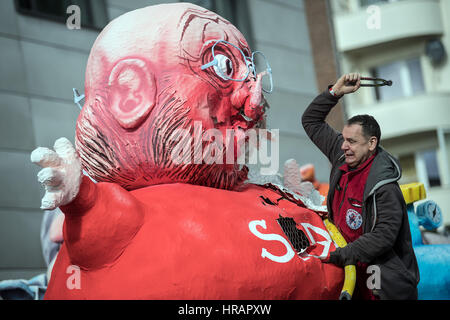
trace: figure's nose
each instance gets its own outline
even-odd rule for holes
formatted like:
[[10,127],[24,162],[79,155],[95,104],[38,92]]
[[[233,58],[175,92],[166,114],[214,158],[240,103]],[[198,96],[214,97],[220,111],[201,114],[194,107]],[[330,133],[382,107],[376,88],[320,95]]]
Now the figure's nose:
[[262,104],[263,100],[262,93],[262,75],[256,75],[250,73],[244,83],[238,86],[235,90],[231,97],[231,101],[232,105],[236,110],[243,111],[244,115],[249,118],[247,121],[255,120],[259,119],[263,112],[262,111],[263,107]]
[[250,88],[249,92],[250,96],[250,101],[245,107],[244,113],[248,117],[253,119],[257,119],[262,109],[261,103],[262,99],[262,78],[264,74],[261,73],[255,76],[252,74],[248,76],[250,80],[248,84]]
[[252,72],[250,72],[246,80],[246,82],[255,81],[257,80],[257,76]]

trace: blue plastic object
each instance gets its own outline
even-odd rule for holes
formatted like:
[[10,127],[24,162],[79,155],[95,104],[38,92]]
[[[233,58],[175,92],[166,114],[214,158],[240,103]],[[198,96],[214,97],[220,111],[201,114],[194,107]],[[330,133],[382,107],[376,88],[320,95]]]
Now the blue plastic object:
[[410,228],[413,248],[414,247],[420,245],[424,245],[421,233],[419,226],[419,220],[415,213],[414,206],[412,203],[407,205],[407,209]]
[[420,281],[418,287],[418,298],[421,300],[450,300],[450,245],[446,244],[436,244],[434,245],[421,245],[414,247],[414,249],[419,268],[420,276]]
[[413,202],[407,205],[407,209],[413,246],[418,264],[420,275],[420,281],[418,287],[418,298],[421,300],[450,300],[450,245],[446,244],[426,245],[423,242],[421,232],[419,227],[420,225],[429,230],[439,227],[442,223],[442,213],[440,208],[432,201],[427,201],[417,206],[415,213]]
[[416,214],[419,220],[419,225],[423,226],[426,230],[433,230],[441,226],[443,219],[441,209],[433,200],[429,200],[425,202],[418,205],[416,209]]

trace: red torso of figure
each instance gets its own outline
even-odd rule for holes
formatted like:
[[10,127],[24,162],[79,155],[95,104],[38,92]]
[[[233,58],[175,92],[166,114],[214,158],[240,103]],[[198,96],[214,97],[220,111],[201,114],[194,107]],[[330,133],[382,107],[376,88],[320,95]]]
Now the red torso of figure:
[[[333,265],[322,263],[319,259],[305,256],[301,258],[293,249],[276,219],[280,216],[294,218],[298,229],[303,230],[311,243],[309,254],[320,255],[326,250],[335,250],[334,245],[326,235],[326,229],[317,213],[284,199],[277,202],[281,195],[273,191],[256,185],[247,185],[240,191],[230,191],[186,184],[168,184],[152,186],[128,192],[114,184],[102,183],[95,185],[85,177],[80,194],[74,202],[62,208],[66,215],[64,230],[65,241],[54,267],[45,299],[213,299],[337,299],[343,279],[343,270]],[[89,203],[91,207],[82,215],[69,215],[71,210],[87,209],[80,202]],[[273,204],[266,203],[263,198],[269,199]],[[67,252],[71,252],[72,262]],[[113,227],[120,224],[120,228]]]

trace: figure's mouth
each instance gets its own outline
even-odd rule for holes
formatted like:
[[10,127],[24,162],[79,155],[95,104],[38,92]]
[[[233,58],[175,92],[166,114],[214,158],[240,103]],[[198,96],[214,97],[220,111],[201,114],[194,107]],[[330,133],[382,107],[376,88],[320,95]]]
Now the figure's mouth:
[[262,102],[263,99],[261,99],[261,104],[257,106],[258,105],[252,105],[250,96],[248,96],[243,102],[240,108],[234,109],[231,114],[230,121],[233,128],[239,127],[243,130],[248,130],[259,126],[260,122],[263,120],[264,112],[264,108]]
[[211,116],[213,122],[214,128],[220,131],[222,135],[223,146],[225,151],[223,157],[223,163],[227,165],[226,167],[231,170],[235,170],[240,165],[245,164],[246,157],[250,149],[257,147],[259,142],[259,128],[265,127],[265,120],[264,116],[265,108],[265,100],[263,96],[259,99],[251,99],[253,96],[243,94],[234,98],[232,102],[224,101],[220,103],[218,108],[209,108],[216,111]]
[[252,128],[256,125],[256,121],[253,119],[245,115],[244,108],[245,107],[242,107],[235,113],[231,115],[230,120],[230,125],[233,129],[237,130],[238,129],[244,130],[244,131]]
[[249,117],[246,116],[243,109],[241,109],[239,114],[243,117],[245,121],[249,122],[253,121],[253,119]]
[[[249,148],[248,144],[251,135],[246,133],[251,129],[255,127],[256,121],[245,115],[244,108],[245,107],[241,107],[238,112],[230,117],[230,123],[233,133],[233,139],[234,161],[237,161],[240,156],[244,153],[246,148]],[[227,148],[231,147],[228,144]]]
[[[223,163],[227,165],[231,165],[230,169],[232,168],[236,169],[241,162],[245,161],[245,154],[249,149],[253,147],[253,144],[257,145],[258,134],[257,129],[263,117],[263,113],[258,115],[257,119],[253,119],[245,114],[245,104],[240,109],[233,109],[229,119],[225,122],[219,122],[213,117],[215,128],[221,131],[223,139],[223,144],[225,149]],[[240,159],[243,155],[244,159]]]

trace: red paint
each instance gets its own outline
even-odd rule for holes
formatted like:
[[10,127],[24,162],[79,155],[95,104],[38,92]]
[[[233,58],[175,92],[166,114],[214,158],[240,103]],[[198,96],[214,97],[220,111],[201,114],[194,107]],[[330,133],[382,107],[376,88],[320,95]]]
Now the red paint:
[[[72,215],[72,219],[66,219],[64,233],[66,239],[53,269],[52,277],[45,299],[336,299],[339,295],[343,280],[343,270],[331,264],[324,264],[316,257],[305,261],[296,255],[288,263],[277,263],[261,256],[262,248],[266,248],[272,255],[283,256],[287,248],[279,241],[266,241],[254,235],[249,228],[249,222],[264,219],[268,228],[257,227],[258,231],[265,234],[278,234],[287,239],[276,220],[280,216],[293,217],[301,229],[300,223],[308,223],[326,230],[321,219],[316,213],[286,200],[280,200],[278,206],[264,205],[260,196],[268,197],[275,203],[280,196],[273,191],[254,185],[248,185],[240,191],[229,191],[186,184],[171,184],[151,186],[128,192],[113,184],[102,183],[94,185],[86,178],[82,189],[91,188],[82,199],[78,198],[70,205],[63,208],[67,218],[73,209],[79,212],[79,201],[88,202],[90,197],[101,199],[82,215]],[[66,273],[68,265],[81,263],[81,289],[67,289],[66,282],[71,274]],[[323,245],[316,244],[309,253],[319,255],[323,250]],[[324,240],[320,235],[310,230],[317,243]],[[331,245],[330,251],[336,249]]]

